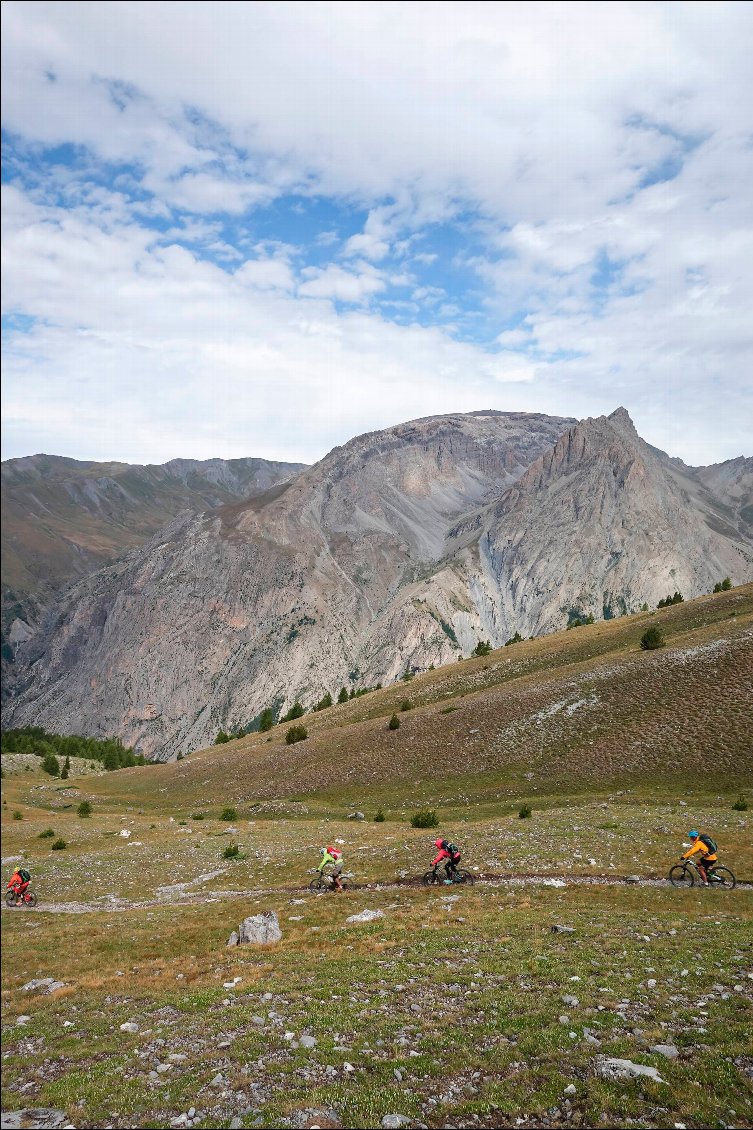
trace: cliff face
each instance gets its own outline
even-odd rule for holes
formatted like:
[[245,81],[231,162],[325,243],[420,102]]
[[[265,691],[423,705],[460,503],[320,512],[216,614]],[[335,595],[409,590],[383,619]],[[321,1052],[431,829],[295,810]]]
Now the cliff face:
[[38,723],[54,731],[118,735],[148,755],[166,758],[211,742],[219,729],[244,728],[268,705],[312,704],[328,690],[394,680],[405,670],[453,661],[483,637],[498,646],[518,630],[525,636],[565,626],[570,612],[615,615],[680,589],[687,598],[707,590],[728,573],[736,583],[752,577],[753,544],[736,525],[720,533],[712,490],[691,468],[681,468],[639,439],[625,410],[584,422],[526,414],[479,413],[428,418],[356,438],[292,480],[245,501],[202,514],[183,514],[132,554],[84,579],[61,598],[36,636],[19,651],[26,676],[5,725]]
[[31,638],[46,607],[63,588],[140,545],[183,510],[202,511],[262,492],[300,472],[304,465],[279,463],[253,458],[230,460],[175,460],[156,466],[88,462],[53,456],[37,455],[2,462],[2,620],[4,661],[8,661],[20,643]]

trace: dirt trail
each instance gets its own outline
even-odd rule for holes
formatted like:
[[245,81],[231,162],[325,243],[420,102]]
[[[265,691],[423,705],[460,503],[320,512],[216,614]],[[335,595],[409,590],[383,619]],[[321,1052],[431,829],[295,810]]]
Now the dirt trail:
[[[310,892],[308,886],[295,886],[238,890],[216,890],[197,892],[180,890],[167,897],[135,901],[107,896],[92,902],[41,903],[35,907],[2,908],[17,911],[78,914],[99,912],[108,913],[168,906],[207,904],[235,898],[257,898],[261,896],[310,894],[315,898],[321,893]],[[656,876],[641,877],[637,882],[611,875],[572,875],[530,872],[510,874],[480,873],[476,876],[476,883],[485,886],[501,887],[550,886],[558,890],[570,886],[622,886],[669,887],[668,879]],[[421,876],[407,879],[370,883],[347,883],[346,891],[374,892],[399,888],[423,889]],[[735,890],[753,890],[753,883],[738,881]],[[463,888],[461,884],[453,884],[453,891],[459,893]],[[445,884],[427,890],[445,890]],[[718,896],[730,892],[717,891]]]

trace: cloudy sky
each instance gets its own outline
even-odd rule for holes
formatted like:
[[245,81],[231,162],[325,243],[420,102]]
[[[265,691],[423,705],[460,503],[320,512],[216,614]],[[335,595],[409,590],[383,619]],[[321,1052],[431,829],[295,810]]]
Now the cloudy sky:
[[3,6],[3,458],[46,452],[80,458],[159,462],[175,457],[247,456],[311,462],[355,434],[428,414],[489,408],[587,416],[627,407],[643,437],[695,465],[752,453],[753,258],[753,5],[746,3],[306,3],[6,2]]

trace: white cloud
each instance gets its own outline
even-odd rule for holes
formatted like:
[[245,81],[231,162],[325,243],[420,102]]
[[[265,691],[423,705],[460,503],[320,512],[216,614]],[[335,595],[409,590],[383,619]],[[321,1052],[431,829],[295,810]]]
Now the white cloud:
[[[6,372],[10,443],[114,456],[131,430],[132,457],[162,460],[196,442],[204,453],[267,454],[275,444],[291,458],[322,453],[329,441],[409,415],[488,406],[586,415],[626,403],[646,437],[691,461],[711,461],[750,449],[751,67],[753,8],[739,3],[400,4],[286,3],[92,3],[9,0],[3,5],[3,124],[28,143],[83,145],[93,174],[104,161],[120,166],[121,179],[106,189],[62,161],[36,179],[33,162],[6,196],[5,299],[13,311],[40,319],[33,333],[12,338]],[[218,212],[241,227],[290,190],[358,207],[366,214],[362,229],[343,241],[330,214],[315,242],[340,261],[307,266],[298,252],[258,246],[258,231],[233,235],[214,219]],[[437,266],[435,280],[421,275],[412,295],[421,315],[446,318],[444,330],[392,325],[373,305],[410,317],[414,306],[390,295],[390,286],[414,285],[394,268],[399,257],[413,268]],[[451,286],[428,236],[436,224],[455,226],[456,267],[477,273],[479,300]],[[501,355],[454,339],[476,301]],[[201,260],[181,243],[213,250],[227,270]],[[171,229],[167,239],[141,225],[162,216]],[[338,315],[333,300],[358,308]]]

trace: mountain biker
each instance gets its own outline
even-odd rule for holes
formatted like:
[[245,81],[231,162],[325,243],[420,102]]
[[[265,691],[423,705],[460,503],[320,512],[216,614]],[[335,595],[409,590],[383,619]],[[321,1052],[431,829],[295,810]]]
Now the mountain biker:
[[461,856],[460,850],[454,844],[442,839],[438,839],[434,841],[434,846],[439,849],[438,854],[432,862],[432,866],[436,869],[439,864],[444,860],[445,862],[445,868],[446,882],[453,882]]
[[17,868],[8,884],[8,890],[12,890],[15,894],[18,900],[22,899],[31,882],[31,876],[29,872],[23,868]]
[[342,882],[340,877],[343,869],[344,863],[342,856],[342,852],[333,846],[328,846],[320,850],[321,860],[316,870],[321,874],[325,874],[325,870],[331,863],[332,867],[327,873],[331,876],[336,890],[343,890]]
[[696,862],[704,885],[709,886],[708,868],[718,862],[717,847],[716,842],[707,834],[701,834],[696,830],[692,830],[687,834],[692,843],[690,849],[682,855],[683,860],[691,858],[694,854],[698,853],[700,857]]

